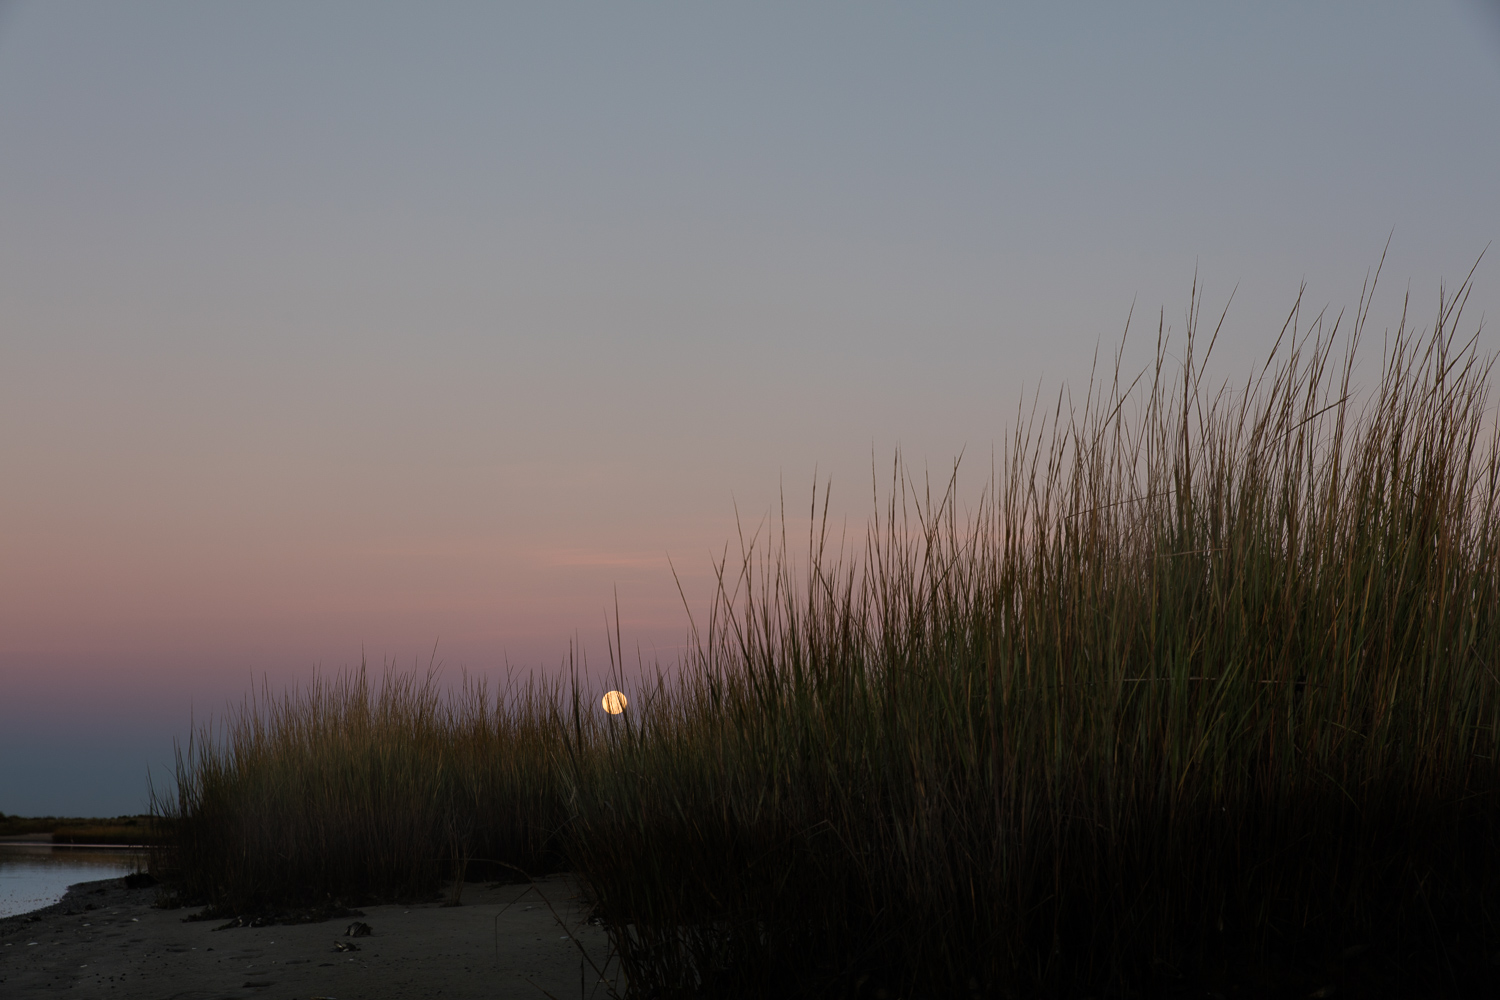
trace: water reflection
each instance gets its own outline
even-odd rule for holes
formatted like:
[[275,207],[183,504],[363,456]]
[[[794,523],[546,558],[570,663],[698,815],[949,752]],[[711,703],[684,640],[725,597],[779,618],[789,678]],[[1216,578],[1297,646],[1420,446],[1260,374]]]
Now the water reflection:
[[44,907],[60,901],[69,885],[125,875],[144,867],[147,854],[142,850],[35,846],[0,843],[0,918]]

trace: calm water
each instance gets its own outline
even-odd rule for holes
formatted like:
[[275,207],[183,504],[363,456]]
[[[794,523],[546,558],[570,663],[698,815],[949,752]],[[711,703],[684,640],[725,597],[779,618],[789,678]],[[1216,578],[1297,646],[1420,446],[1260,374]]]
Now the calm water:
[[48,906],[61,900],[68,886],[76,883],[110,878],[129,874],[144,866],[146,852],[138,850],[38,846],[34,847],[0,843],[0,918]]

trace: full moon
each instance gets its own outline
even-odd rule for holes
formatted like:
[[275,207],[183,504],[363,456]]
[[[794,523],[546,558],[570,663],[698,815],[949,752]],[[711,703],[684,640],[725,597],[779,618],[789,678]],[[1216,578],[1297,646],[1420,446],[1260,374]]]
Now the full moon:
[[617,715],[624,712],[627,706],[627,699],[620,691],[612,690],[605,694],[602,700],[602,705],[605,711],[612,715]]

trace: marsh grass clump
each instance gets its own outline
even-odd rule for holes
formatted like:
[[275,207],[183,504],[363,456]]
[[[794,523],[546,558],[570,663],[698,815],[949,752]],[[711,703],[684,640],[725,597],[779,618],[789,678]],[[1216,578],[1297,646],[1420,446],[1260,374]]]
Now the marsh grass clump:
[[675,686],[659,685],[640,725],[609,745],[585,780],[571,850],[613,922],[626,970],[670,995],[764,994],[941,996],[1085,993],[1309,963],[1379,944],[1424,976],[1461,977],[1478,941],[1495,951],[1500,825],[1497,491],[1500,469],[1488,405],[1489,363],[1452,337],[1463,289],[1424,337],[1400,328],[1387,342],[1379,385],[1362,397],[1352,380],[1366,304],[1338,363],[1336,321],[1302,334],[1295,310],[1267,368],[1241,387],[1204,391],[1195,312],[1190,312],[1183,364],[1172,373],[1161,337],[1156,366],[1135,383],[1094,383],[1077,413],[1060,403],[1050,424],[1020,424],[983,504],[961,520],[953,489],[918,496],[898,467],[888,506],[855,559],[810,535],[805,577],[792,572],[786,546],[745,545],[739,564],[721,567],[719,598]]
[[1386,340],[1378,384],[1361,388],[1353,378],[1369,302],[1351,320],[1290,317],[1265,367],[1241,385],[1207,386],[1195,294],[1180,364],[1172,366],[1160,327],[1156,363],[1138,378],[1092,380],[1082,404],[1019,421],[980,504],[962,517],[953,481],[933,494],[895,467],[889,496],[857,549],[829,540],[827,493],[801,559],[779,538],[746,538],[677,669],[634,692],[629,713],[604,717],[578,683],[440,700],[432,686],[392,677],[377,698],[361,676],[245,707],[182,760],[173,803],[182,879],[210,899],[251,900],[284,893],[427,893],[469,855],[532,870],[565,862],[582,876],[638,996],[1077,996],[1169,991],[1175,983],[1325,987],[1330,956],[1381,955],[1382,972],[1462,985],[1475,973],[1468,958],[1499,949],[1500,744],[1500,453],[1489,407],[1491,363],[1455,336],[1467,282],[1421,334],[1402,323]]
[[288,904],[317,904],[333,899],[424,897],[433,893],[441,881],[511,872],[497,861],[537,874],[556,870],[562,859],[559,832],[567,820],[559,787],[560,698],[537,681],[511,687],[493,700],[483,683],[467,684],[457,697],[445,698],[433,675],[387,674],[377,693],[362,670],[274,697],[268,690],[228,714],[221,727],[205,726],[178,757],[176,786],[156,804],[175,832],[172,849],[160,864],[174,874],[181,897],[203,899],[215,910],[238,913]]

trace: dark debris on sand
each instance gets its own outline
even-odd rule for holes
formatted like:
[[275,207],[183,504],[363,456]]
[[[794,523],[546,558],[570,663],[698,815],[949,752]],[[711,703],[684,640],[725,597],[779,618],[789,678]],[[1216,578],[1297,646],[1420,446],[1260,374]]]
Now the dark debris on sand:
[[183,922],[229,919],[220,926],[213,929],[217,931],[240,927],[263,927],[275,925],[291,925],[326,922],[330,920],[365,916],[363,911],[346,905],[338,900],[329,900],[322,904],[311,907],[269,909],[261,912],[231,913],[212,907],[182,918]]

